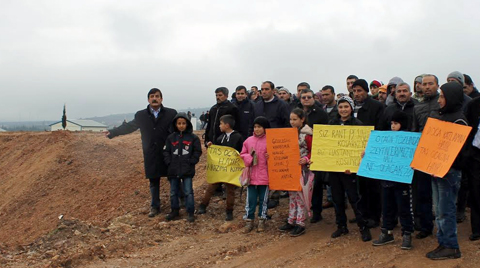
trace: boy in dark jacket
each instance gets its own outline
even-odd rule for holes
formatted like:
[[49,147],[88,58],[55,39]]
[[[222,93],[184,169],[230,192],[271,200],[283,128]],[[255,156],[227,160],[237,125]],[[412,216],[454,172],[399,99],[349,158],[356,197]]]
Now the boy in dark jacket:
[[[223,115],[220,119],[220,123],[219,127],[222,134],[215,140],[215,145],[227,146],[233,148],[239,152],[241,152],[243,145],[243,136],[238,132],[233,130],[235,123],[235,118],[231,115]],[[233,210],[234,206],[235,190],[236,186],[231,184],[225,183],[226,193],[227,191],[226,206],[226,221],[230,221],[233,220]],[[204,197],[199,207],[198,214],[204,214],[212,196],[219,185],[218,182],[214,184],[209,184]],[[212,145],[212,142],[208,142],[207,145],[208,146]]]
[[195,166],[199,161],[202,152],[200,140],[193,132],[193,128],[191,123],[185,113],[180,113],[173,119],[173,126],[174,132],[168,136],[163,154],[165,163],[168,167],[168,178],[171,186],[170,193],[171,211],[166,218],[167,221],[175,220],[179,219],[179,203],[180,183],[181,181],[185,195],[186,201],[186,208],[188,215],[187,220],[194,223],[194,195],[193,191],[192,180],[195,174]]
[[[382,203],[383,213],[381,233],[378,240],[373,241],[373,246],[379,246],[394,242],[393,229],[395,227],[398,215],[402,228],[402,242],[401,249],[406,250],[410,250],[412,247],[412,242],[411,235],[414,230],[414,225],[412,212],[411,210],[412,204],[411,185],[404,183],[388,181],[382,181],[382,188],[383,194]],[[411,120],[408,114],[402,111],[396,110],[391,117],[391,131],[408,131],[410,128],[410,124]]]

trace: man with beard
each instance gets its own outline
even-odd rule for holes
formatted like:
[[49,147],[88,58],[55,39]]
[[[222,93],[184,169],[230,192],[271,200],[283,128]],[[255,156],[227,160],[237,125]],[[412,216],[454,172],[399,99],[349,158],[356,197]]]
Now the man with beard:
[[254,103],[249,99],[246,90],[246,86],[241,85],[236,88],[236,98],[234,104],[238,107],[239,111],[239,120],[236,124],[238,130],[245,140],[248,137],[252,135],[253,131],[253,122],[255,118],[254,107]]
[[[220,118],[224,115],[229,114],[234,117],[235,122],[239,122],[239,111],[237,107],[232,103],[228,100],[228,96],[229,92],[226,87],[220,87],[215,90],[217,104],[212,106],[209,112],[208,124],[206,128],[205,135],[205,147],[209,141],[210,142],[214,143],[221,134],[221,132],[219,127],[220,123]],[[236,126],[234,130],[239,130]]]
[[[384,110],[384,105],[381,103],[371,98],[368,94],[369,90],[368,83],[363,79],[359,79],[353,83],[352,87],[355,100],[354,115],[358,119],[366,126],[373,126],[378,130],[380,125],[380,120]],[[359,203],[360,210],[367,221],[367,227],[370,228],[378,227],[379,225],[381,214],[381,186],[379,180],[362,177],[359,178],[359,189],[361,197],[360,204]]]
[[[433,230],[432,195],[431,175],[418,171],[414,171],[414,176],[412,182],[412,189],[414,213],[416,225],[416,229],[420,229],[420,232],[414,236],[418,239],[423,239],[431,235]],[[424,95],[423,101],[418,104],[414,107],[413,122],[412,130],[418,132],[422,132],[429,117],[439,118],[438,110],[441,108],[438,103],[439,94],[438,91],[439,87],[438,83],[438,79],[435,75],[429,74],[424,74],[422,80],[422,84]]]

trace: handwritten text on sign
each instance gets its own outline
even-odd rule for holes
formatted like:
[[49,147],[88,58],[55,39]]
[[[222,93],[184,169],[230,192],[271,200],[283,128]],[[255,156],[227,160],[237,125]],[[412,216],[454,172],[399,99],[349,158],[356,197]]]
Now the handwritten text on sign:
[[242,173],[244,166],[243,160],[235,149],[229,147],[214,145],[208,146],[207,163],[207,181],[209,184],[222,182],[232,184],[237,186],[241,186],[239,182],[239,178]]
[[321,125],[314,125],[313,135],[312,156],[312,164],[310,167],[311,170],[336,172],[344,172],[349,169],[352,173],[357,172],[361,159],[361,154],[365,149],[370,133],[375,128],[372,126]]
[[357,174],[361,176],[372,178],[411,184],[413,176],[413,170],[410,166],[421,135],[421,133],[397,131],[372,131],[365,151],[365,155],[362,160]]
[[471,129],[471,127],[443,121],[431,118],[428,119],[419,142],[411,167],[421,171],[432,175],[436,177],[444,177],[452,165],[464,144]]
[[301,173],[301,167],[298,163],[300,159],[300,154],[298,140],[298,130],[294,128],[281,128],[277,129],[266,129],[267,137],[267,152],[269,155],[268,164],[269,184],[269,188],[273,190],[296,191],[300,191],[301,189],[300,181]]

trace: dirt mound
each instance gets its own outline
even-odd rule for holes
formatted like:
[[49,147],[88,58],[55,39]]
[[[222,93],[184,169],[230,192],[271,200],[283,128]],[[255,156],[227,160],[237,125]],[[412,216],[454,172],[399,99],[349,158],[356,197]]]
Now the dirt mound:
[[[468,242],[469,223],[459,224],[459,236],[463,259],[440,262],[432,262],[424,257],[426,252],[436,247],[435,237],[414,241],[414,249],[410,251],[400,251],[398,243],[378,248],[360,241],[358,230],[354,225],[349,226],[350,234],[339,239],[331,239],[330,235],[335,229],[334,211],[330,209],[324,211],[324,220],[318,224],[307,224],[307,234],[297,238],[292,238],[276,229],[287,216],[287,200],[282,198],[280,207],[269,211],[272,218],[267,224],[267,232],[243,234],[241,230],[244,224],[241,218],[244,210],[244,200],[239,200],[238,191],[234,213],[235,221],[225,222],[225,205],[221,196],[213,197],[206,215],[199,215],[193,224],[185,221],[185,210],[181,210],[183,219],[175,222],[165,222],[165,215],[169,210],[169,186],[166,180],[161,181],[161,203],[162,215],[152,218],[147,217],[150,197],[148,183],[144,176],[140,136],[139,132],[109,140],[98,133],[73,133],[60,131],[39,133],[0,133],[0,234],[0,267],[207,267],[211,266],[230,267],[308,267],[316,266],[333,267],[410,267],[414,266],[475,267],[480,258],[479,242]],[[204,151],[194,179],[194,190],[197,206],[206,189],[205,174],[206,152]],[[401,230],[395,229],[395,237],[399,241]],[[379,228],[372,231],[374,237],[378,236]]]

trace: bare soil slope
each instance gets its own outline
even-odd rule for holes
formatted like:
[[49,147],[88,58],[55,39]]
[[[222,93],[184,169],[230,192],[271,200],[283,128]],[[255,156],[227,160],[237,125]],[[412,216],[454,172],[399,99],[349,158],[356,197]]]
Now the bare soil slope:
[[[237,199],[233,222],[224,222],[224,202],[221,197],[214,197],[207,214],[198,216],[194,224],[187,223],[184,219],[174,222],[165,222],[165,215],[169,209],[169,188],[167,180],[162,180],[161,193],[162,215],[151,219],[147,217],[149,206],[148,182],[144,177],[140,137],[139,132],[111,140],[106,139],[102,134],[59,132],[39,133],[0,133],[0,267],[247,267],[477,267],[480,259],[479,242],[468,242],[470,227],[468,222],[459,225],[459,239],[463,255],[462,259],[436,262],[424,258],[426,252],[436,247],[435,237],[414,241],[414,249],[410,251],[399,250],[400,230],[395,229],[396,243],[378,248],[360,241],[358,230],[354,225],[350,225],[350,235],[331,240],[330,235],[335,229],[333,209],[324,210],[324,220],[317,224],[307,225],[307,234],[294,239],[276,230],[287,214],[287,200],[282,198],[280,207],[269,212],[272,216],[265,233],[242,234],[244,200]],[[197,175],[194,180],[195,199],[198,205],[206,187],[204,154],[197,168]],[[378,237],[379,228],[372,231],[374,237]]]

